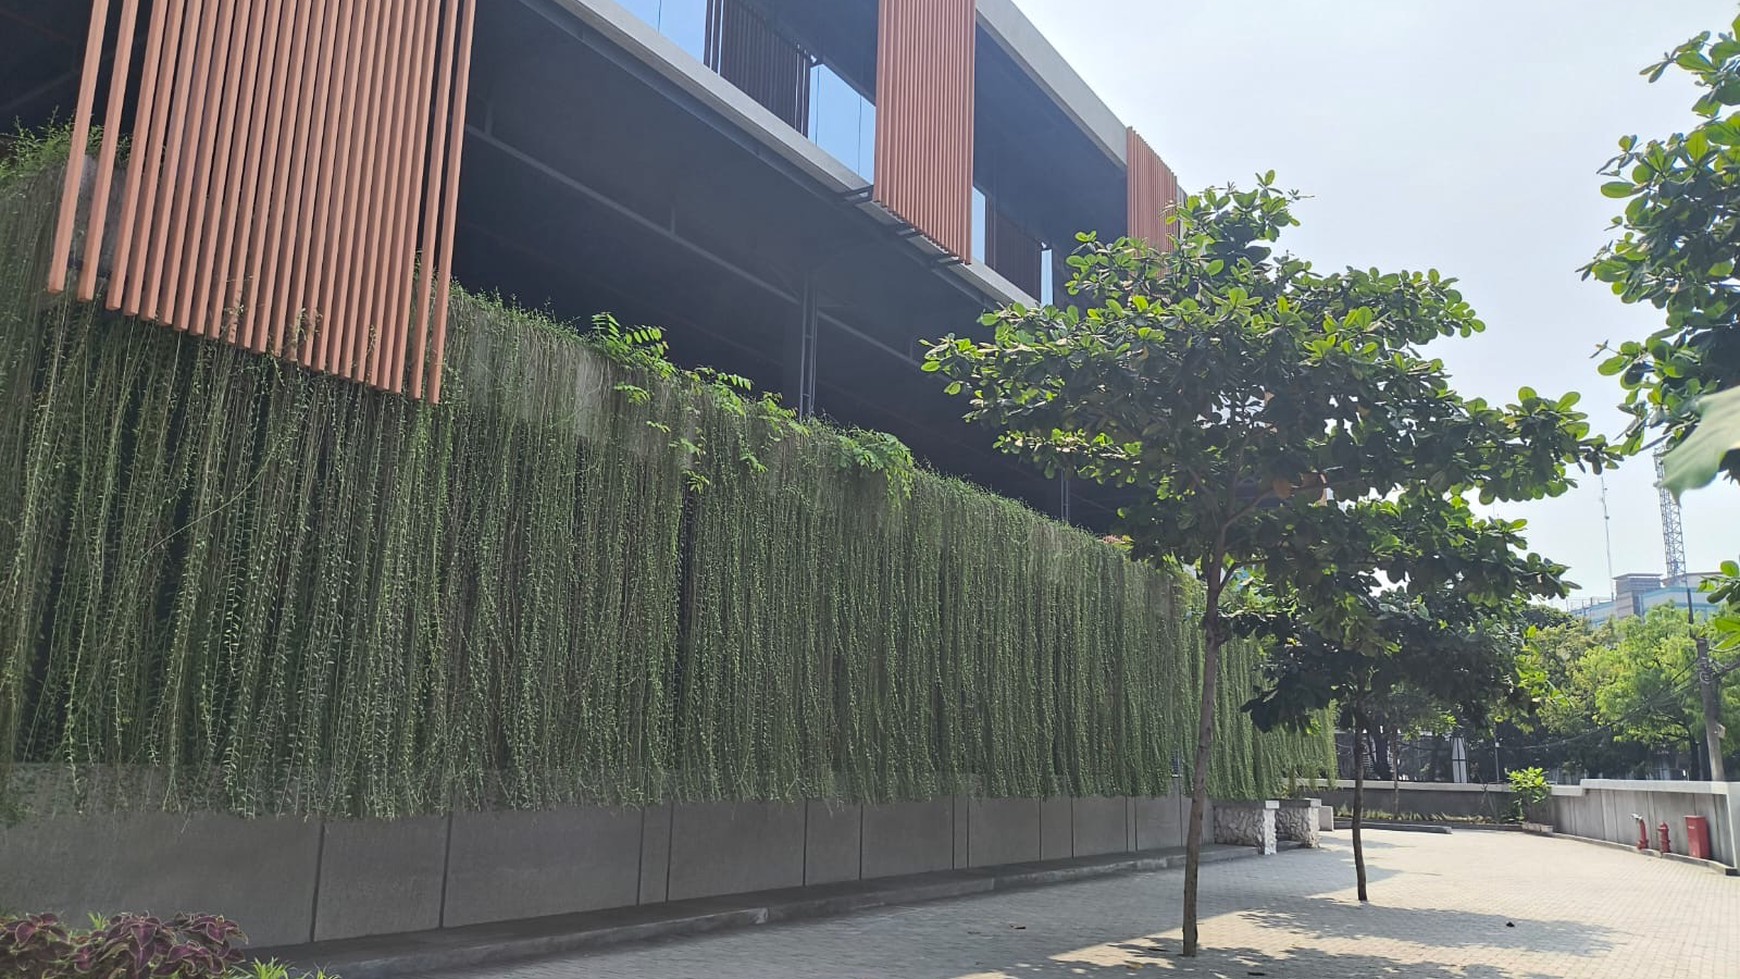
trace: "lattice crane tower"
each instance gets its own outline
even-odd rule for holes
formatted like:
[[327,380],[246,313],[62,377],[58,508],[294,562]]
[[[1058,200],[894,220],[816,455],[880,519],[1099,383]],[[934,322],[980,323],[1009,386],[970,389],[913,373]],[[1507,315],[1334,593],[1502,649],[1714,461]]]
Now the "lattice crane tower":
[[1682,581],[1687,572],[1687,564],[1681,508],[1675,496],[1665,485],[1665,463],[1666,445],[1657,449],[1654,455],[1658,487],[1667,576],[1670,581],[1677,582]]

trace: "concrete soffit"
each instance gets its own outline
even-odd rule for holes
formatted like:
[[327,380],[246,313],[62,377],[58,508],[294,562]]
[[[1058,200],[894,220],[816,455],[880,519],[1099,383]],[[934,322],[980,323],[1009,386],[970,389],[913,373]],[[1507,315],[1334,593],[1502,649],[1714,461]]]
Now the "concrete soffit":
[[809,174],[830,190],[843,194],[868,190],[870,184],[743,92],[614,0],[550,0],[720,114],[786,160]]
[[[892,228],[902,223],[884,209],[869,202],[871,184],[679,46],[614,0],[547,0],[551,4],[564,11],[718,113],[771,152],[817,181],[825,191],[856,202],[859,209]],[[911,238],[911,245],[947,266],[944,271],[993,305],[1008,303],[1038,304],[1034,299],[987,266],[971,263],[945,263],[945,254],[920,237]]]
[[1126,126],[1011,0],[977,0],[978,20],[986,32],[1109,158],[1121,165],[1127,165]]

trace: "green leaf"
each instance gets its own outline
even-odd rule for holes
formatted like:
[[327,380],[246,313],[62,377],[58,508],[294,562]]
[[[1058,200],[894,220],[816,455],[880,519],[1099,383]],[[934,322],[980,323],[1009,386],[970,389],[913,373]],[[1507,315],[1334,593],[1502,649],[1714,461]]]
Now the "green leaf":
[[1740,451],[1740,387],[1700,398],[1693,409],[1700,419],[1692,434],[1663,458],[1664,473],[1662,485],[1678,497],[1687,490],[1707,486],[1722,469],[1723,461],[1728,452]]
[[1604,196],[1616,199],[1630,197],[1637,193],[1639,189],[1637,185],[1629,181],[1610,181],[1602,185],[1601,191]]

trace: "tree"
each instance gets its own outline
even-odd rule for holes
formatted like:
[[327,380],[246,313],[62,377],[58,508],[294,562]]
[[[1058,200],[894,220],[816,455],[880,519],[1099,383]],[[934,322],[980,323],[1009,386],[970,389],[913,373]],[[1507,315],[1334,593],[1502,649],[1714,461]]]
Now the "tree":
[[[1531,646],[1556,639],[1568,653],[1562,667],[1538,695],[1540,719],[1548,731],[1587,752],[1587,769],[1613,775],[1645,775],[1651,759],[1665,752],[1692,761],[1703,747],[1702,702],[1697,684],[1695,639],[1706,627],[1688,628],[1683,609],[1670,604],[1651,609],[1645,616],[1629,618],[1598,630],[1586,630],[1583,639],[1562,636],[1530,637]],[[1724,753],[1732,755],[1740,746],[1740,691],[1730,690],[1724,696],[1721,713],[1730,733],[1724,743]]]
[[1639,745],[1615,740],[1611,731],[1595,720],[1593,710],[1598,684],[1593,683],[1585,662],[1612,630],[1593,628],[1588,621],[1542,606],[1528,609],[1529,624],[1518,659],[1519,684],[1524,693],[1523,701],[1500,718],[1510,753],[1536,765],[1596,777],[1623,777],[1644,772],[1650,752]]
[[1456,395],[1443,368],[1419,348],[1442,337],[1471,335],[1484,327],[1449,279],[1435,273],[1317,272],[1304,260],[1273,252],[1298,195],[1277,191],[1270,173],[1253,190],[1212,189],[1190,196],[1175,214],[1177,247],[1161,253],[1142,241],[1081,235],[1067,308],[1011,306],[986,316],[992,339],[950,336],[932,348],[924,368],[949,377],[949,391],[971,395],[969,418],[998,428],[998,447],[1056,471],[1129,490],[1133,498],[1116,519],[1136,558],[1181,561],[1204,585],[1204,673],[1191,783],[1183,925],[1186,956],[1197,951],[1196,895],[1219,663],[1229,632],[1225,601],[1234,576],[1256,568],[1266,582],[1287,581],[1302,596],[1307,623],[1332,636],[1371,630],[1373,614],[1347,583],[1362,579],[1343,562],[1372,550],[1349,504],[1423,486],[1439,494],[1474,485],[1489,499],[1535,498],[1567,489],[1566,462],[1581,459],[1598,468],[1608,458],[1569,396],[1554,400],[1524,390],[1518,405],[1498,407]]
[[[1524,551],[1521,522],[1477,518],[1460,495],[1410,491],[1393,500],[1365,501],[1346,508],[1349,516],[1366,521],[1368,539],[1381,543],[1364,561],[1371,573],[1361,599],[1371,607],[1371,630],[1357,633],[1325,631],[1300,604],[1313,599],[1281,581],[1270,587],[1270,599],[1236,616],[1242,632],[1265,637],[1272,643],[1265,688],[1243,706],[1261,730],[1305,724],[1321,709],[1335,704],[1343,726],[1354,733],[1353,837],[1358,900],[1369,901],[1362,835],[1366,732],[1396,723],[1431,715],[1449,715],[1464,726],[1484,726],[1500,704],[1514,696],[1521,613],[1527,598],[1564,594],[1563,568]],[[1376,579],[1379,572],[1394,584],[1383,588]]]
[[[1613,222],[1621,236],[1604,247],[1584,273],[1607,282],[1624,303],[1648,302],[1665,313],[1665,324],[1645,341],[1624,341],[1600,369],[1620,378],[1632,417],[1626,448],[1639,449],[1648,431],[1662,429],[1672,449],[1664,461],[1664,485],[1676,494],[1710,484],[1721,471],[1740,482],[1740,188],[1740,18],[1724,33],[1701,32],[1643,71],[1653,84],[1672,68],[1688,73],[1702,92],[1692,107],[1699,123],[1690,130],[1640,144],[1635,134],[1620,139],[1620,152],[1602,172],[1611,179],[1602,187],[1605,195],[1627,201],[1624,213]],[[1718,627],[1726,647],[1740,646],[1740,563],[1726,562],[1722,579],[1706,584],[1726,606]],[[1703,718],[1713,761],[1720,752],[1720,681],[1705,647],[1699,651]]]
[[1583,274],[1610,284],[1623,303],[1650,303],[1665,314],[1664,326],[1646,339],[1622,341],[1600,367],[1604,374],[1618,377],[1626,393],[1623,407],[1632,415],[1625,447],[1639,450],[1650,432],[1660,430],[1676,445],[1708,425],[1690,453],[1671,455],[1669,483],[1676,491],[1709,482],[1720,468],[1740,480],[1740,369],[1740,189],[1740,19],[1732,31],[1716,36],[1704,31],[1643,71],[1653,83],[1672,68],[1687,73],[1703,91],[1692,108],[1699,122],[1686,132],[1642,142],[1633,134],[1619,140],[1619,153],[1600,171],[1610,179],[1601,188],[1606,196],[1626,201],[1624,213],[1613,222],[1619,236],[1604,246]]

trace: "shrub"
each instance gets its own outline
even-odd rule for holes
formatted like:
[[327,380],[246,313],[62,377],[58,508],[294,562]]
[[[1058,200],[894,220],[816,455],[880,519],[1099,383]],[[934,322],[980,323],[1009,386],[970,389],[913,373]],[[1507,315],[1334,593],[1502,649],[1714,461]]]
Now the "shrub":
[[71,930],[52,914],[0,920],[0,973],[11,979],[65,979],[88,976],[94,979],[225,979],[244,958],[233,942],[243,937],[238,925],[219,916],[182,914],[167,920],[145,915],[123,915],[95,922],[93,929]]
[[1509,771],[1508,777],[1513,794],[1513,821],[1522,822],[1527,818],[1528,811],[1549,797],[1551,790],[1546,780],[1544,771],[1539,766],[1525,769]]

